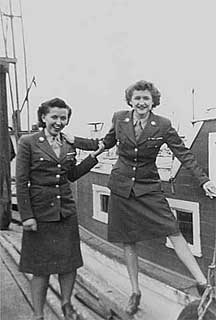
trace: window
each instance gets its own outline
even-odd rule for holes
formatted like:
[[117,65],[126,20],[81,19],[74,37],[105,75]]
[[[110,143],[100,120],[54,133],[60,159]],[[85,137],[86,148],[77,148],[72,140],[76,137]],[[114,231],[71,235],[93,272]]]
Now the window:
[[108,204],[110,192],[108,188],[103,186],[93,184],[92,186],[93,192],[93,219],[94,219],[107,224],[108,222],[108,213],[107,215],[108,209]]
[[108,210],[108,206],[109,196],[104,194],[100,194],[99,197],[100,195],[100,204],[101,210],[102,212],[106,212],[107,214]]
[[209,141],[208,145],[209,149],[209,176],[211,180],[216,181],[216,168],[215,164],[216,152],[216,132],[210,132],[209,135]]
[[[167,199],[168,201],[170,206],[173,213],[179,222],[180,229],[183,235],[188,243],[189,246],[193,255],[200,257],[202,256],[201,250],[200,235],[200,220],[199,207],[199,203],[188,201],[173,199],[169,198]],[[167,237],[167,240],[166,245],[171,248],[173,248],[173,247],[169,239]]]
[[186,241],[192,245],[193,245],[193,217],[191,212],[186,212],[178,210],[176,210],[176,215],[178,222],[179,220],[180,229],[186,240]]

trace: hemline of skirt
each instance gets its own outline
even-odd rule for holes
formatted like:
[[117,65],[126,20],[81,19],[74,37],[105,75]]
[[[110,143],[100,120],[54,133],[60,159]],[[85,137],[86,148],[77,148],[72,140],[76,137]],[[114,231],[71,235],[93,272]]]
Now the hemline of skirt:
[[42,276],[54,274],[63,274],[73,272],[77,270],[79,268],[83,266],[83,262],[79,262],[81,263],[72,264],[65,266],[55,265],[47,266],[42,265],[39,267],[24,266],[22,265],[19,266],[19,271],[23,273],[34,274],[32,275],[38,276]]
[[161,235],[150,236],[150,235],[147,237],[134,237],[133,239],[119,238],[119,234],[116,234],[116,236],[108,234],[107,241],[113,243],[134,244],[133,243],[148,241],[156,239],[165,238],[171,236],[177,236],[181,235],[181,231],[179,230],[177,230],[172,233]]

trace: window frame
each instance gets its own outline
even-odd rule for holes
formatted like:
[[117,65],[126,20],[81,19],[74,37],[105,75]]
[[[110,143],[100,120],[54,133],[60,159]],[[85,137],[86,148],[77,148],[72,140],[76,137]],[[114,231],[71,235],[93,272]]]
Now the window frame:
[[110,191],[107,187],[99,185],[93,184],[92,183],[93,199],[93,214],[92,218],[103,223],[108,224],[108,213],[104,211],[101,210],[101,205],[100,196],[103,195],[110,196]]
[[[200,230],[200,214],[199,203],[197,202],[182,200],[170,198],[166,198],[172,211],[175,217],[177,217],[176,210],[192,214],[192,218],[193,238],[193,244],[188,243],[188,245],[193,255],[198,257],[202,257],[201,243]],[[170,248],[174,249],[172,243],[168,238],[167,236],[166,246]]]
[[210,132],[208,136],[208,140],[209,156],[209,161],[208,165],[209,169],[209,176],[211,180],[216,181],[216,169],[215,165],[216,149],[216,132]]

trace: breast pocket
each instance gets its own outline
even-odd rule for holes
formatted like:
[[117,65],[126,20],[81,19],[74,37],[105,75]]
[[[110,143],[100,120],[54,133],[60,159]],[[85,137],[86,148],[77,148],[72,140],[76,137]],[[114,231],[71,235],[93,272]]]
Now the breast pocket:
[[53,161],[51,157],[46,153],[44,152],[39,148],[35,148],[32,152],[32,158],[31,160],[33,164],[41,164],[43,165],[45,163],[49,163],[47,162]]
[[148,147],[146,148],[152,149],[156,149],[160,148],[163,143],[163,138],[161,137],[157,137],[159,138],[148,138],[146,146]]
[[35,170],[45,170],[53,164],[53,159],[48,156],[48,155],[41,153],[34,153],[32,156],[32,169]]
[[148,141],[147,144],[147,148],[152,149],[156,149],[160,147],[160,144],[158,142],[152,141]]

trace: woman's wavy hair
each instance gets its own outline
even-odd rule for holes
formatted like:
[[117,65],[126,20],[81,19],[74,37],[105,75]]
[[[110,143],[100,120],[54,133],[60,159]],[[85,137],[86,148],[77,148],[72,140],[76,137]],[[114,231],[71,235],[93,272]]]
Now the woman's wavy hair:
[[153,102],[153,108],[159,105],[160,103],[160,99],[161,95],[159,90],[153,85],[153,83],[143,80],[139,80],[141,81],[138,81],[134,84],[128,87],[125,91],[125,97],[128,105],[132,107],[131,102],[131,100],[133,93],[135,90],[140,91],[148,90],[151,93]]
[[48,114],[50,110],[50,108],[54,108],[55,107],[60,108],[64,108],[68,110],[68,120],[67,124],[68,124],[72,113],[72,110],[70,106],[65,103],[62,99],[58,98],[53,98],[53,99],[43,102],[39,107],[37,112],[38,118],[38,126],[44,128],[45,126],[45,124],[42,119],[42,116]]

